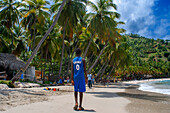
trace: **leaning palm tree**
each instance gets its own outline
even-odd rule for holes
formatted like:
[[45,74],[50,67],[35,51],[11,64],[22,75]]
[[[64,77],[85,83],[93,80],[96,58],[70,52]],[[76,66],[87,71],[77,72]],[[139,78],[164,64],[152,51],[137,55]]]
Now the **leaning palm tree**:
[[113,16],[117,18],[121,17],[120,16],[120,14],[116,13],[118,12],[110,11],[110,9],[114,9],[116,10],[117,8],[115,4],[114,5],[112,0],[98,0],[95,5],[93,2],[88,1],[88,5],[92,8],[92,12],[88,13],[85,17],[85,19],[89,21],[89,23],[87,25],[87,30],[88,28],[91,32],[92,33],[91,40],[90,40],[88,45],[84,53],[84,57],[86,57],[87,52],[94,36],[95,36],[95,32],[101,39],[105,37],[109,38],[106,35],[106,34],[110,34],[111,35],[113,31],[113,27],[115,27],[115,23],[116,24],[113,18],[110,18]]
[[[89,69],[88,72],[92,72],[91,71],[98,61],[103,52],[105,48],[108,44],[109,43],[114,45],[116,43],[116,39],[119,40],[120,40],[121,36],[120,33],[125,32],[123,31],[125,30],[116,28],[118,24],[125,24],[122,22],[116,22],[115,19],[120,17],[121,16],[117,13],[112,11],[109,11],[111,7],[112,8],[116,9],[116,5],[115,4],[114,5],[112,0],[106,1],[108,0],[101,0],[97,2],[97,6],[91,2],[89,2],[90,6],[92,6],[93,10],[97,12],[98,13],[91,13],[87,14],[87,17],[92,19],[91,20],[89,24],[89,29],[90,29],[98,34],[99,38],[105,43],[104,47],[101,49],[100,53],[97,58],[95,62],[93,64]],[[84,58],[85,57],[88,49],[88,45],[84,54]],[[89,41],[89,46],[91,42],[92,41]],[[96,25],[95,23],[96,21]],[[94,29],[95,28],[97,29]]]
[[16,23],[20,23],[19,22],[20,13],[18,9],[20,2],[19,2],[15,0],[2,0],[1,2],[0,9],[1,7],[0,14],[0,20],[2,23],[4,25],[8,28],[12,37],[12,46],[11,51],[12,53],[13,45],[14,37],[12,32],[12,28]]
[[37,53],[37,52],[41,46],[44,41],[52,30],[57,22],[62,10],[64,5],[66,1],[67,0],[63,0],[62,4],[61,5],[55,18],[53,23],[48,30],[44,36],[40,41],[37,46],[34,50],[31,56],[23,67],[12,79],[12,83],[14,83],[17,79],[18,81],[18,79],[22,73],[26,70],[33,59],[34,57]]

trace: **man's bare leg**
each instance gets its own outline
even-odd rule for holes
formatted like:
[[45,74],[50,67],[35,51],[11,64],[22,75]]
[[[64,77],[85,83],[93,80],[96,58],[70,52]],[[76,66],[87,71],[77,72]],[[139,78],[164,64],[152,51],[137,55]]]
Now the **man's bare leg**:
[[75,105],[78,105],[78,97],[77,99],[78,95],[78,92],[74,92],[75,98]]
[[83,92],[80,92],[80,103],[79,107],[83,107],[82,106],[83,94]]
[[78,97],[78,92],[74,92],[75,100],[75,106],[72,108],[75,110],[77,110],[78,106],[78,100],[77,95]]

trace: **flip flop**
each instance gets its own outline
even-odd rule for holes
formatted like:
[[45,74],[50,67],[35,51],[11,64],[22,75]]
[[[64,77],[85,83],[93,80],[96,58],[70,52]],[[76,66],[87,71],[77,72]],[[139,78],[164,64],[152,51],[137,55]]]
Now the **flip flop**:
[[83,107],[79,107],[80,112],[81,111],[85,109]]
[[78,106],[79,105],[76,105],[72,108],[75,110],[77,110]]

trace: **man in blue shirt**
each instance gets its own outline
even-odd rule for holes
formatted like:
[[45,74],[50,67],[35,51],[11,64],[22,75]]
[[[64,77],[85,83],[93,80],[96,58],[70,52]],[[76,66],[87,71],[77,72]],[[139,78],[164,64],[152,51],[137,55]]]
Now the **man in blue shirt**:
[[71,76],[72,81],[72,85],[74,85],[74,91],[75,101],[75,105],[73,109],[76,110],[78,109],[78,100],[77,95],[78,97],[78,91],[80,95],[80,99],[79,110],[84,110],[83,106],[82,108],[83,92],[87,91],[86,90],[86,88],[85,84],[87,83],[87,79],[86,64],[85,59],[81,57],[81,51],[78,47],[78,49],[76,49],[76,56],[73,60],[71,64],[71,72],[72,78]]

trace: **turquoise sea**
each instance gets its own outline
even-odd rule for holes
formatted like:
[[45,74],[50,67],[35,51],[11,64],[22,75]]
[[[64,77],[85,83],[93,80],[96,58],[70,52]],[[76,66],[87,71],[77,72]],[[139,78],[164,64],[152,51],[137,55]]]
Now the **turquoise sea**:
[[160,81],[156,81],[143,83],[139,84],[140,85],[139,90],[153,92],[164,94],[170,95],[170,80],[164,80]]

